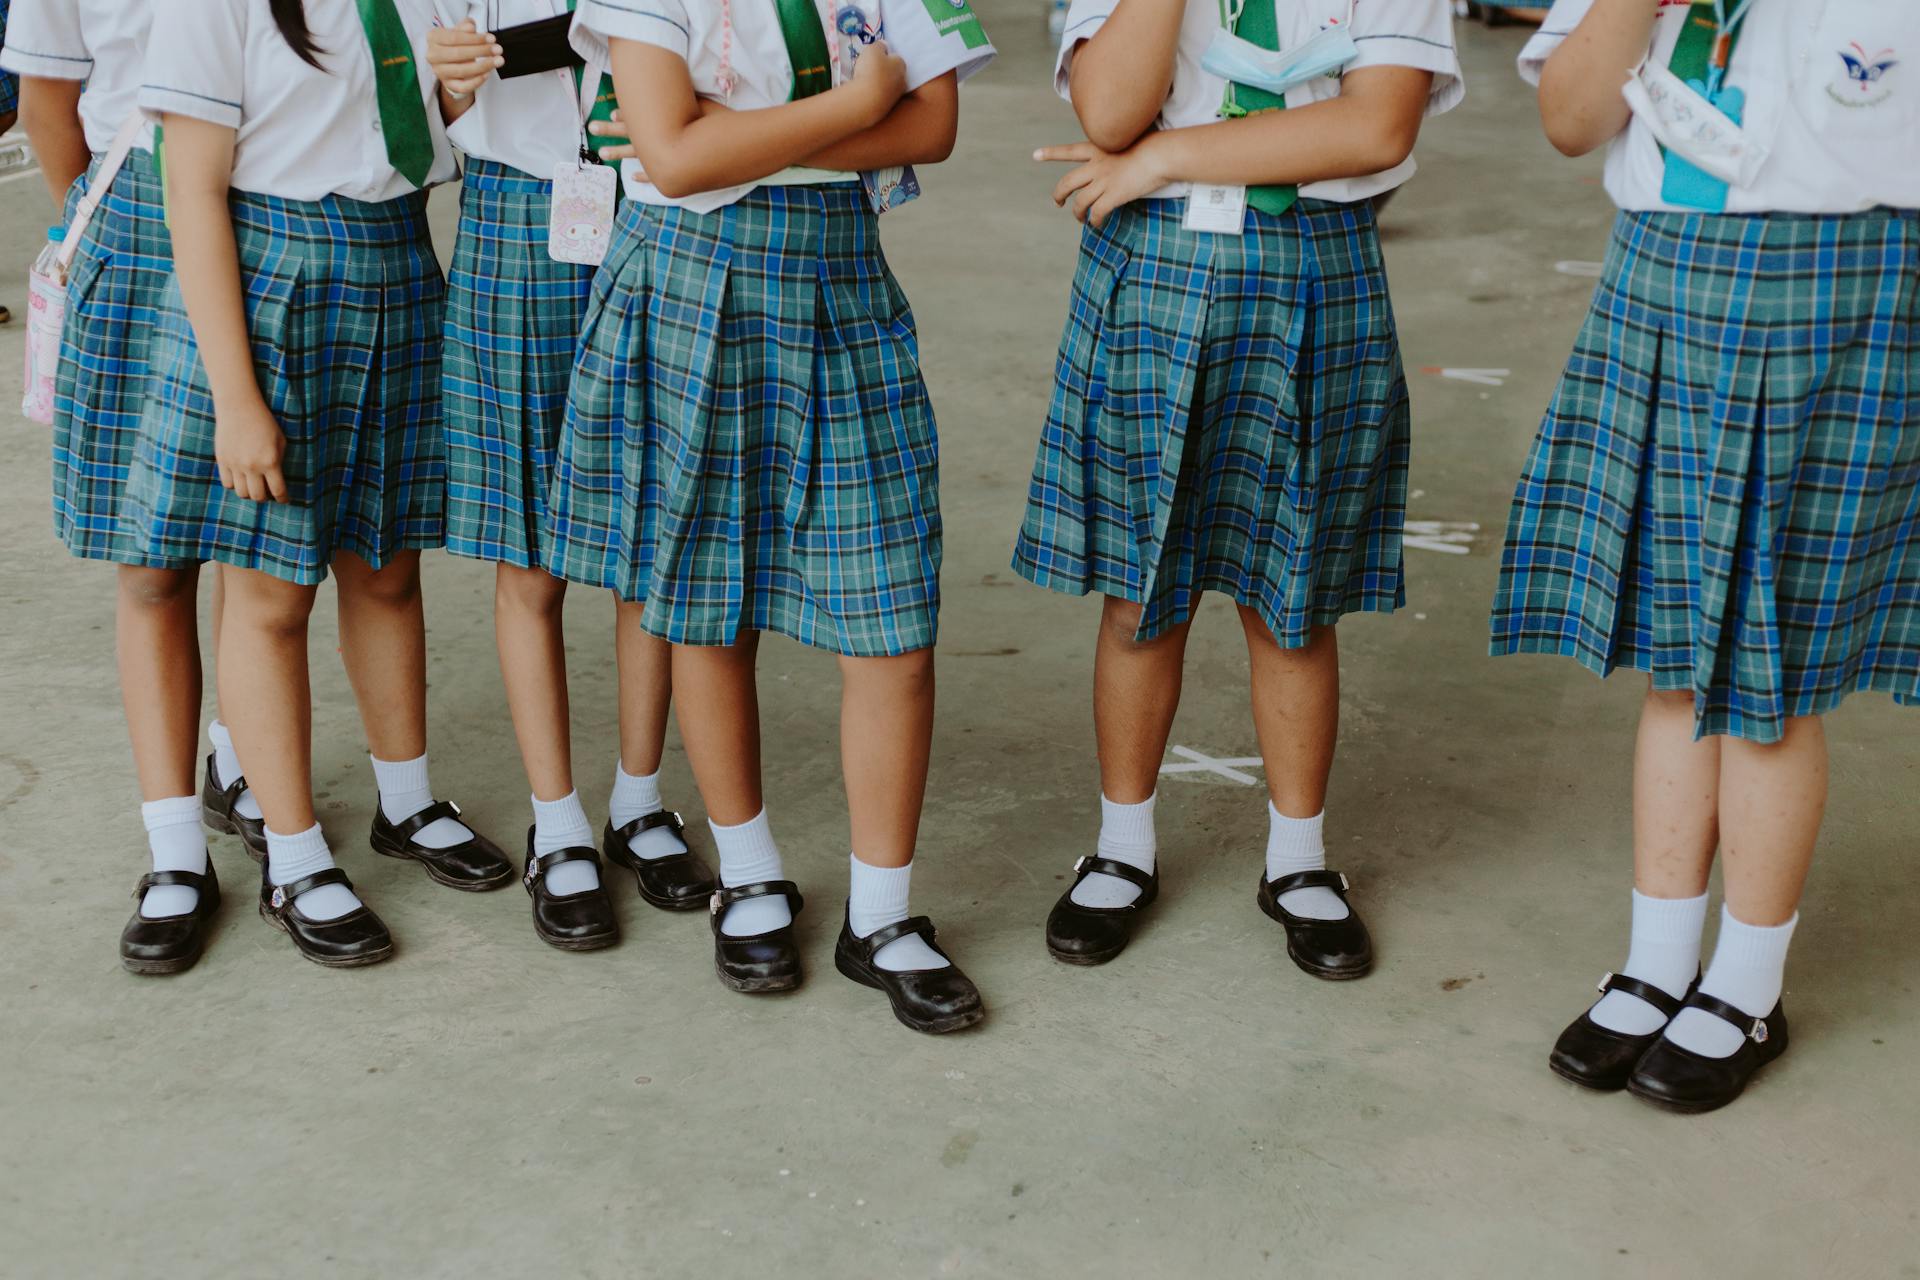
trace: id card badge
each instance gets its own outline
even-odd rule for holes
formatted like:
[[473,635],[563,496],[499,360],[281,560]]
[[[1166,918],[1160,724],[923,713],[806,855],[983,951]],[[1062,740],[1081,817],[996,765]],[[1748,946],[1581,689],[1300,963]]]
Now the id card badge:
[[914,169],[910,166],[863,172],[861,176],[871,206],[876,214],[884,214],[920,197],[922,191]]
[[605,260],[614,224],[619,177],[613,166],[572,160],[556,166],[551,204],[548,249],[550,257],[559,262],[596,266]]
[[1247,206],[1247,187],[1243,185],[1196,184],[1191,187],[1182,224],[1185,228],[1195,232],[1238,235],[1243,233]]

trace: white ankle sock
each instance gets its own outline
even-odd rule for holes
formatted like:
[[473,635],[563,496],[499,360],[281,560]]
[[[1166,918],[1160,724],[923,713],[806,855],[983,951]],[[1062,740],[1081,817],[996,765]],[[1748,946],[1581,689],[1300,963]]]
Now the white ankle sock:
[[[1267,880],[1271,881],[1281,876],[1302,872],[1324,870],[1326,865],[1323,835],[1324,813],[1305,819],[1297,819],[1281,814],[1269,799],[1270,833],[1265,859]],[[1285,910],[1297,916],[1320,920],[1337,920],[1346,918],[1350,911],[1335,890],[1322,887],[1307,887],[1280,894],[1278,902]]]
[[[244,773],[234,748],[229,730],[218,718],[209,723],[208,735],[215,752],[215,781],[217,786],[223,789]],[[245,789],[234,807],[235,814],[257,821],[262,815],[252,789]]]
[[[1784,966],[1798,914],[1779,926],[1753,926],[1738,921],[1723,905],[1721,926],[1714,955],[1699,990],[1728,1002],[1754,1018],[1767,1017],[1781,998],[1784,982]],[[1728,1057],[1737,1050],[1745,1034],[1717,1016],[1695,1009],[1684,1009],[1667,1028],[1665,1036],[1682,1047],[1709,1057]]]
[[[785,879],[781,858],[771,833],[765,809],[749,822],[728,828],[708,821],[716,843],[721,883],[729,887]],[[731,936],[748,936],[768,932],[791,923],[792,917],[788,900],[783,896],[763,896],[732,904],[722,920],[722,933]]]
[[[267,829],[269,883],[277,886],[286,885],[336,865],[320,825],[316,824],[307,830],[288,837]],[[322,921],[340,918],[363,905],[347,886],[338,883],[317,887],[297,899],[297,911],[309,919]]]
[[[190,872],[205,874],[208,868],[208,856],[198,797],[183,796],[142,803],[141,812],[148,837],[153,870]],[[157,885],[148,889],[142,899],[140,913],[149,919],[186,915],[193,911],[198,901],[199,891],[187,885]]]
[[[643,776],[629,775],[619,762],[609,803],[611,824],[617,829],[639,818],[662,811],[658,772]],[[657,827],[641,833],[628,841],[629,850],[642,859],[651,859],[686,852],[687,846],[668,827]]]
[[[370,756],[379,790],[381,809],[389,822],[402,822],[431,805],[434,799],[429,778],[428,756],[424,754],[411,761],[389,762]],[[465,825],[450,818],[442,818],[428,825],[413,837],[414,841],[428,848],[447,848],[470,840],[474,835]]]
[[[1101,796],[1102,823],[1096,848],[1097,857],[1130,865],[1151,874],[1156,864],[1157,843],[1154,821],[1157,793],[1136,804],[1118,804]],[[1096,908],[1118,908],[1132,904],[1143,891],[1139,886],[1118,877],[1096,872],[1082,878],[1071,892],[1070,900],[1078,905]]]
[[[848,911],[849,927],[856,937],[864,938],[885,927],[908,918],[909,891],[912,866],[884,868],[868,865],[852,854]],[[874,956],[874,962],[881,968],[893,971],[922,970],[948,967],[950,962],[938,954],[917,933],[901,937],[882,947]]]
[[[565,848],[594,846],[593,832],[576,790],[556,801],[542,801],[536,796],[532,798],[535,827],[533,841],[534,853],[543,855]],[[600,879],[594,864],[582,861],[573,861],[553,866],[544,875],[548,893],[561,896],[590,891],[600,886]]]
[[[1619,973],[1655,985],[1677,999],[1683,998],[1699,972],[1702,932],[1707,911],[1707,894],[1687,899],[1660,899],[1632,891],[1632,927],[1629,957]],[[1647,1035],[1660,1029],[1667,1017],[1638,997],[1622,991],[1610,991],[1594,1006],[1589,1015],[1598,1025],[1630,1035]]]

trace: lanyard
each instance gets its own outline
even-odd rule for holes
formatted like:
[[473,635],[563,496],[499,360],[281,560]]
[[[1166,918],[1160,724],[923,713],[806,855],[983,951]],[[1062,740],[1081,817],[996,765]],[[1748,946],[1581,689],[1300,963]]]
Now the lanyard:
[[1710,100],[1719,90],[1729,67],[1733,45],[1738,30],[1752,4],[1752,0],[1741,0],[1730,17],[1726,13],[1724,0],[1712,0],[1717,29],[1708,66],[1707,95]]
[[[1248,0],[1216,0],[1222,28],[1227,34],[1237,36],[1237,28]],[[1249,113],[1240,107],[1237,98],[1237,85],[1230,81],[1226,85],[1223,95],[1222,105],[1218,113],[1223,118],[1241,118]],[[1345,26],[1351,31],[1357,0],[1349,0]],[[1751,0],[1743,0],[1735,21],[1743,15]],[[1276,7],[1276,28],[1278,24],[1278,0],[1274,0]]]

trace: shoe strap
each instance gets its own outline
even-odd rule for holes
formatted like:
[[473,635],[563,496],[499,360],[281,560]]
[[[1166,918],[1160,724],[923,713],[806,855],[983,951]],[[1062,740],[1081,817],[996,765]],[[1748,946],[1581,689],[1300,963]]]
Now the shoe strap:
[[272,886],[267,905],[274,912],[283,916],[291,910],[296,900],[314,889],[333,884],[339,884],[351,891],[352,885],[347,873],[339,867],[330,867],[314,873],[284,886]]
[[778,895],[786,897],[791,912],[797,916],[805,903],[795,883],[787,880],[759,882],[735,887],[721,886],[710,896],[709,909],[717,927],[720,918],[727,909],[738,902],[753,898]]
[[1329,888],[1344,900],[1349,890],[1349,882],[1344,873],[1328,870],[1309,870],[1281,876],[1267,883],[1268,890],[1276,899],[1283,894],[1305,888]]
[[614,830],[613,834],[616,839],[624,843],[629,842],[635,837],[648,831],[664,827],[670,829],[677,838],[684,840],[685,824],[681,815],[676,811],[660,810],[642,816]]
[[915,916],[883,927],[864,937],[855,937],[866,959],[870,961],[881,949],[904,936],[915,935],[922,937],[931,948],[941,955],[946,955],[937,945],[935,926],[928,916]]
[[244,774],[236,775],[235,779],[223,787],[218,786],[217,753],[209,753],[206,766],[210,778],[214,779],[220,800],[222,816],[232,820],[236,816],[234,810],[239,800],[244,794],[248,787]]
[[1695,990],[1685,1002],[1683,1008],[1698,1009],[1721,1019],[1739,1030],[1744,1038],[1752,1040],[1756,1044],[1765,1044],[1770,1034],[1767,1018],[1755,1017],[1728,1002],[1703,992]]
[[204,889],[208,876],[204,873],[199,873],[177,870],[168,870],[149,873],[143,876],[138,883],[133,893],[134,898],[142,898],[148,889],[158,886],[184,886],[199,890]]
[[1614,990],[1638,998],[1662,1013],[1669,1020],[1676,1016],[1684,1003],[1661,988],[1628,975],[1608,972],[1597,985],[1597,990],[1603,995]]
[[572,862],[591,862],[598,871],[602,865],[599,851],[589,846],[571,846],[543,854],[529,854],[522,882],[530,889],[554,866]]
[[392,825],[395,832],[402,840],[410,842],[414,836],[431,824],[443,818],[460,821],[461,811],[457,805],[450,801],[437,801],[402,821]]
[[1091,874],[1103,874],[1124,880],[1143,890],[1151,889],[1154,885],[1155,875],[1130,864],[1093,855],[1084,855],[1074,863],[1077,884]]

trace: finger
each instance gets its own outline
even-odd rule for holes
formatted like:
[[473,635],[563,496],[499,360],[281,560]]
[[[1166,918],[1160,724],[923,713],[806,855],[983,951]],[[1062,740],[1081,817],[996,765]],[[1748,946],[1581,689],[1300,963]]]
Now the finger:
[[239,498],[250,501],[254,499],[251,488],[251,477],[247,470],[236,468],[234,474],[234,492]]
[[481,86],[486,83],[486,76],[467,79],[451,78],[443,81],[444,86],[453,94],[464,96],[471,96]]
[[1064,205],[1068,198],[1076,191],[1084,187],[1092,180],[1092,169],[1088,166],[1082,165],[1068,172],[1055,186],[1053,198],[1056,206]]
[[287,499],[287,488],[281,466],[276,464],[265,471],[264,479],[271,501],[284,503]]
[[624,118],[620,109],[617,106],[610,114],[609,120],[615,124],[624,124]]
[[1100,153],[1091,143],[1082,143],[1044,147],[1034,151],[1034,160],[1041,162],[1083,163],[1093,159]]
[[1076,196],[1073,203],[1073,213],[1076,220],[1085,223],[1091,208],[1100,194],[1098,190],[1092,187],[1082,189]]
[[[637,159],[636,149],[630,144],[614,144],[600,148],[597,154],[604,163],[611,163]],[[644,171],[636,167],[632,176],[639,181],[646,181]]]
[[441,64],[435,71],[444,78],[483,79],[495,69],[504,64],[504,60],[496,57],[482,57]]
[[1104,192],[1092,203],[1087,221],[1095,229],[1102,228],[1117,206],[1111,192]]
[[235,476],[231,469],[225,463],[216,463],[220,483],[225,489],[232,490],[236,489]]

